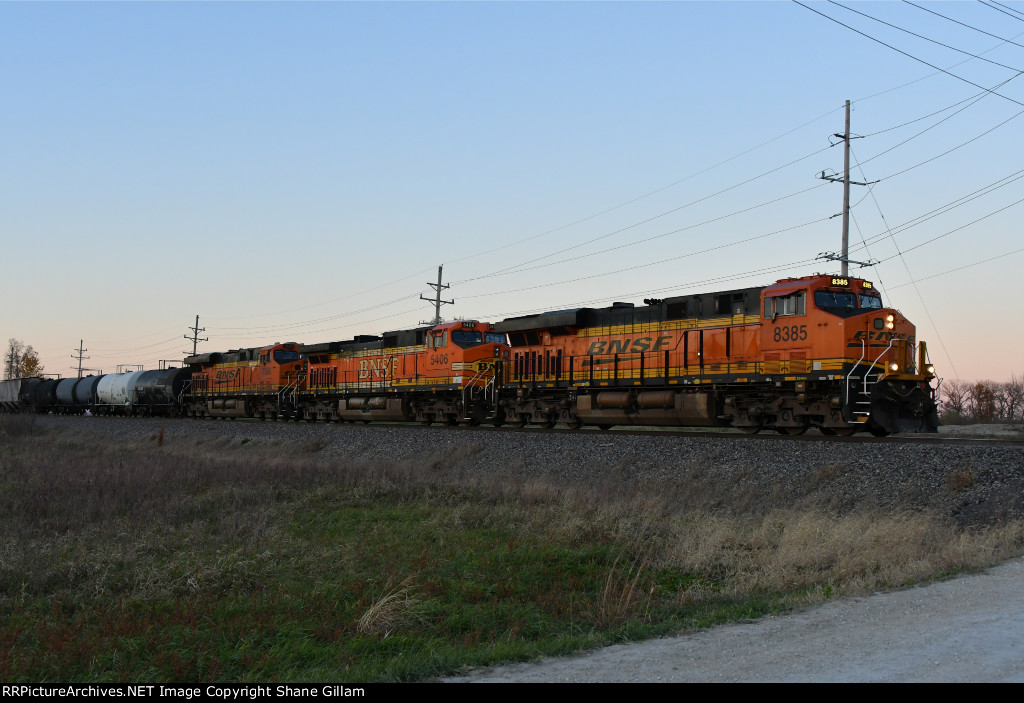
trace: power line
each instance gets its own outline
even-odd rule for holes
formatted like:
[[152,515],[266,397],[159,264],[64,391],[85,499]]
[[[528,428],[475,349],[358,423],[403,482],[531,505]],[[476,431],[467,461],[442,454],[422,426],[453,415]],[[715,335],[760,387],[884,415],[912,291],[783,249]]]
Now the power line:
[[[1017,10],[994,0],[990,0],[990,2],[985,2],[984,0],[980,0],[982,5],[999,12],[1019,21],[1024,21],[1024,20],[1015,15],[1019,15],[1024,14]],[[993,7],[994,4],[1000,7]],[[1006,8],[1006,10],[1000,9],[998,8]],[[1010,14],[1015,13],[1017,14]]]
[[789,227],[731,242],[710,247],[669,258],[661,258],[656,261],[594,274],[549,283],[530,286],[518,286],[513,290],[505,290],[466,296],[464,297],[468,299],[487,297],[504,294],[557,286],[594,279],[659,265],[732,247],[751,242],[827,221],[831,217],[824,217]]
[[843,5],[835,0],[827,0],[832,4],[859,15],[889,27],[943,47],[1000,67],[1021,73],[1021,69],[996,62],[973,53],[965,51],[911,31],[862,12]]
[[991,90],[1001,87],[1021,76],[1017,74],[997,84],[992,88],[982,92],[922,117],[914,119],[897,126],[884,129],[864,136],[870,137],[901,128],[944,112],[964,103],[968,104],[944,118],[888,149],[870,158],[872,159],[893,150],[924,134],[973,106],[991,94]]
[[[836,19],[818,11],[796,0],[791,0],[796,4],[808,10],[844,27],[864,37],[882,45],[915,61],[919,62],[945,74],[974,86],[983,90],[988,90],[980,85],[910,54],[852,27]],[[1014,99],[999,93],[992,91],[987,91],[997,96],[1019,105],[1024,106],[1024,104]]]
[[[531,264],[602,240],[648,223],[723,194],[826,151],[830,146],[810,153],[733,185],[635,223],[545,255],[489,273],[456,282],[462,284],[495,276],[532,270],[553,264],[524,268]],[[705,224],[744,212],[813,190],[813,188],[803,190],[748,208],[730,213],[724,216],[700,223]],[[688,227],[655,237],[636,241],[597,253],[602,253],[626,246],[644,242],[697,226]],[[559,260],[556,264],[576,260],[590,255]]]
[[904,3],[954,23],[975,31],[1000,40],[1000,41],[1024,48],[1024,44],[1020,44],[1010,39],[1007,39],[980,29],[971,25],[959,21],[907,0],[903,0]]
[[1022,169],[961,197],[945,203],[938,207],[924,213],[899,225],[894,229],[886,229],[886,231],[868,238],[865,243],[873,243],[899,233],[933,219],[967,203],[1024,178],[1024,169]]
[[1024,248],[1020,248],[1009,252],[964,265],[938,273],[908,281],[891,287],[891,289],[896,289],[919,282],[943,276],[980,265],[1001,259],[1019,253],[1024,252]]

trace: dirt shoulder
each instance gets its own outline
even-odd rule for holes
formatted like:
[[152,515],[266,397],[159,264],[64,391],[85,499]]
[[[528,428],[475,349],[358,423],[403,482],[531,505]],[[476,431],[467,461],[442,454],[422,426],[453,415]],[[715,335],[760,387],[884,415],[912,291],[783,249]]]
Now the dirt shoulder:
[[447,682],[1024,682],[1024,559],[1015,559],[986,571],[912,589],[841,600],[785,616],[773,617],[670,638],[608,647],[574,656],[472,671]]

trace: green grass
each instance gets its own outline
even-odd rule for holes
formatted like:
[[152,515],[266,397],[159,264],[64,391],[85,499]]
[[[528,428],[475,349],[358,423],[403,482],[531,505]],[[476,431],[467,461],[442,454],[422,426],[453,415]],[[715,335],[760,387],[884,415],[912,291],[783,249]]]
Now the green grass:
[[327,457],[301,459],[294,448],[220,447],[201,450],[174,441],[114,447],[68,435],[12,432],[0,440],[0,681],[93,681],[410,681],[434,678],[470,667],[553,654],[763,616],[836,596],[895,586],[989,563],[1021,552],[1024,531],[1018,523],[962,531],[927,513],[835,515],[812,507],[795,513],[784,504],[729,511],[708,485],[675,493],[668,487],[518,483],[509,477],[466,478],[465,472],[433,461],[429,470],[339,463]]

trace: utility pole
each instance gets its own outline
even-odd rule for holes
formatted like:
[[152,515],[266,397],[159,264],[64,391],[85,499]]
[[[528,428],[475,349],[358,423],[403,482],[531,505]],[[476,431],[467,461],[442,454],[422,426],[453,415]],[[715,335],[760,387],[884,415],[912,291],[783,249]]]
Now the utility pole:
[[[83,355],[84,351],[89,351],[83,348],[83,340],[80,340],[80,345],[77,351],[77,355],[74,354],[70,357],[78,360],[77,370],[78,378],[81,379],[82,377],[82,370],[83,372],[82,363],[83,359],[88,359],[91,357],[84,357]],[[73,369],[76,367],[70,367]]]
[[848,277],[849,229],[849,204],[850,170],[850,100],[845,100],[845,126],[843,138],[844,142],[843,202],[842,227],[841,273],[842,277]]
[[[199,341],[208,341],[208,338],[198,338],[198,333],[206,330],[203,328],[199,328],[199,316],[196,314],[195,326],[190,328],[193,332],[193,336],[185,335],[184,339],[191,339],[193,342],[192,356],[195,356],[197,352],[197,345]],[[189,352],[182,352],[187,355]]]
[[[842,234],[842,247],[840,255],[829,253],[820,254],[818,258],[832,260],[839,260],[841,264],[841,274],[844,278],[848,276],[849,252],[849,223],[850,201],[850,184],[866,186],[876,182],[865,183],[850,181],[850,141],[853,137],[850,133],[850,100],[845,100],[845,128],[842,134],[837,133],[832,135],[844,141],[844,167],[842,179],[832,176],[826,176],[824,170],[818,177],[822,179],[835,182],[842,181],[843,185]],[[872,263],[855,261],[853,262],[863,266],[873,265]]]
[[435,307],[435,316],[432,322],[428,323],[424,322],[423,324],[429,324],[438,325],[442,320],[440,313],[441,304],[454,304],[454,300],[446,301],[441,299],[441,291],[450,287],[448,284],[442,285],[442,272],[443,266],[438,266],[438,279],[436,284],[428,282],[427,284],[436,290],[436,296],[434,299],[426,298],[421,295],[420,298],[429,302],[433,302]]

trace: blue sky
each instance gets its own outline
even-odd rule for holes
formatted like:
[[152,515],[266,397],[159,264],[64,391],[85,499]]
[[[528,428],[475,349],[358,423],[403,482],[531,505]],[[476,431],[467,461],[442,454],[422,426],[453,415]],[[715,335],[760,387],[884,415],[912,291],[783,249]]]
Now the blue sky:
[[[915,321],[942,376],[1000,380],[1024,374],[1017,283],[1024,256],[1020,225],[1024,77],[1024,2],[903,3],[679,2],[0,3],[0,227],[5,255],[0,333],[36,347],[48,372],[70,374],[71,354],[83,338],[90,368],[111,372],[118,366],[180,359],[197,313],[209,351],[290,340],[312,343],[414,326],[433,312],[419,297],[445,266],[445,315],[491,320],[538,311],[749,286],[838,267],[815,256],[840,247],[841,187],[815,177],[842,170],[842,150],[832,134],[843,130],[843,100],[853,100],[854,179],[877,184],[853,188],[852,258],[882,261],[851,273],[879,283],[887,301]],[[943,47],[861,16],[847,7],[958,49]]]

